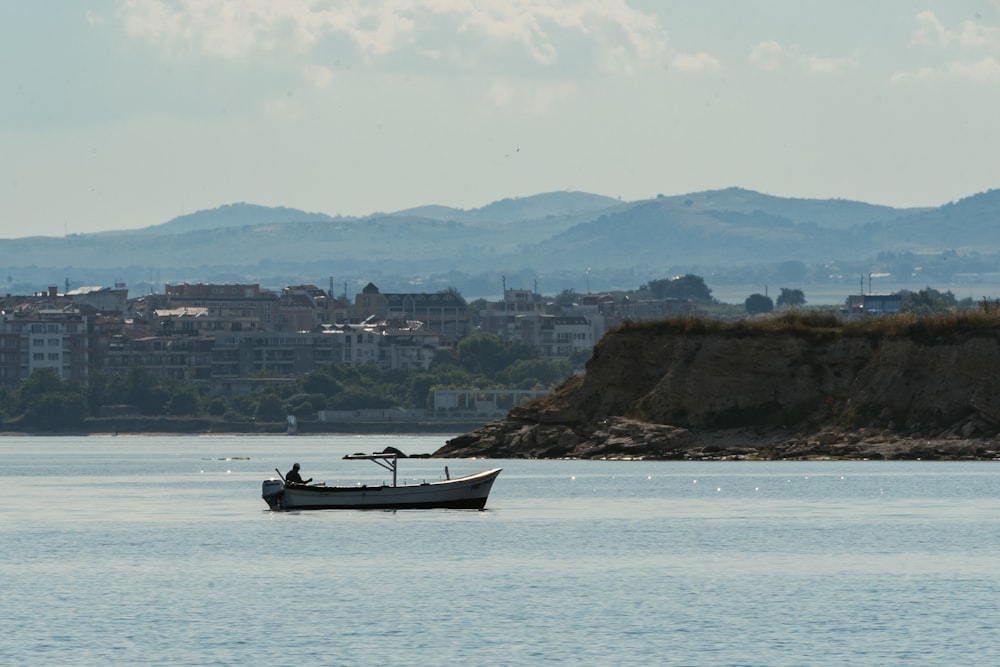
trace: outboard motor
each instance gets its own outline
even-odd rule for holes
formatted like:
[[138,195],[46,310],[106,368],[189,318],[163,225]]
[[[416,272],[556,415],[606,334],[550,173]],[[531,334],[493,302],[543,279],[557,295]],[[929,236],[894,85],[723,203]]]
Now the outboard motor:
[[283,509],[282,504],[282,500],[284,492],[284,483],[279,479],[269,479],[262,482],[262,497],[267,503],[271,510],[278,510]]

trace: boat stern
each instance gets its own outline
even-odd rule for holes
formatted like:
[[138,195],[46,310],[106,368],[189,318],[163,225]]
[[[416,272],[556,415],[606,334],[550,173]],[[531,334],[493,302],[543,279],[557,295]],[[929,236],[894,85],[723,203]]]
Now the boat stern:
[[262,484],[262,497],[271,510],[278,510],[283,509],[282,500],[285,488],[281,479],[267,479]]

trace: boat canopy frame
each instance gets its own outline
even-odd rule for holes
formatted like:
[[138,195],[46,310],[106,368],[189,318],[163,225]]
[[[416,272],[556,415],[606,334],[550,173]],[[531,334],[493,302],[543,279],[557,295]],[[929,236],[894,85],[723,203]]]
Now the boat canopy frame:
[[399,453],[380,453],[366,454],[356,453],[343,456],[343,460],[370,460],[392,473],[392,487],[397,487],[397,474]]

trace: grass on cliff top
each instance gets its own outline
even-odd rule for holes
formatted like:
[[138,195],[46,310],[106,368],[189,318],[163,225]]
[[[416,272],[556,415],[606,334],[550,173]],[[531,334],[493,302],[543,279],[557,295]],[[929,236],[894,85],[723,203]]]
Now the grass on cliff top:
[[670,334],[701,335],[715,333],[744,336],[778,333],[789,333],[809,337],[826,337],[834,335],[878,337],[907,337],[919,340],[927,340],[964,334],[983,335],[1000,335],[1000,314],[996,311],[969,310],[939,315],[923,315],[901,314],[885,316],[873,316],[848,320],[828,312],[802,311],[795,310],[770,316],[729,321],[699,317],[675,317],[664,319],[622,323],[617,330],[623,332],[646,332],[663,335]]

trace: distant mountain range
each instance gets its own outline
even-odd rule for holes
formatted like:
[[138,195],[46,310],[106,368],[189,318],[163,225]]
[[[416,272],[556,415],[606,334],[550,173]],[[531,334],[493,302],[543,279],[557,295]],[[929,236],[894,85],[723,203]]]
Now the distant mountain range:
[[137,230],[12,239],[0,242],[0,281],[7,277],[7,292],[22,293],[57,286],[128,284],[131,294],[162,290],[163,283],[200,282],[252,282],[275,288],[290,284],[313,283],[352,296],[369,280],[385,291],[434,291],[456,286],[467,298],[499,295],[504,285],[553,295],[569,287],[579,292],[633,289],[650,280],[686,273],[700,274],[716,292],[769,285],[815,290],[854,289],[860,276],[880,275],[885,286],[946,289],[954,283],[1000,274],[1000,191],[993,190],[935,208],[901,209],[853,201],[781,198],[736,188],[630,202],[584,192],[556,192],[502,200],[473,210],[428,206],[361,217],[346,217],[238,203],[185,215],[161,224]]

